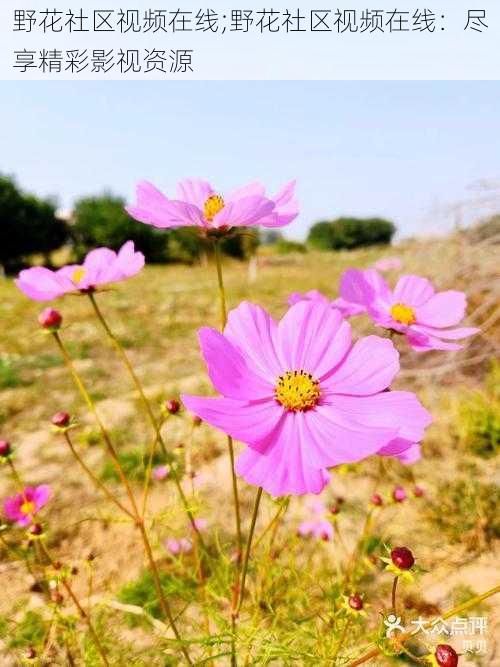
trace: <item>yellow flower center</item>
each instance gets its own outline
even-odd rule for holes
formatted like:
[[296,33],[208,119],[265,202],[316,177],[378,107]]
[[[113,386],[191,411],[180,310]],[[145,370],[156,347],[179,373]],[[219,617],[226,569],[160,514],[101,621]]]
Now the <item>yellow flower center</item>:
[[209,197],[205,202],[204,207],[204,214],[205,218],[208,222],[212,222],[215,215],[221,211],[225,207],[224,199],[219,195],[214,194]]
[[30,515],[34,513],[35,509],[35,504],[31,501],[26,501],[21,505],[20,510],[21,512],[26,515]]
[[393,319],[405,325],[410,325],[415,323],[416,319],[414,310],[410,307],[403,304],[399,303],[391,306],[391,315]]
[[275,389],[275,397],[278,402],[289,411],[305,411],[315,406],[320,398],[319,382],[314,379],[312,375],[302,370],[288,371],[279,377]]
[[73,273],[72,276],[72,281],[76,284],[80,283],[82,281],[86,274],[86,269],[82,267],[78,267]]

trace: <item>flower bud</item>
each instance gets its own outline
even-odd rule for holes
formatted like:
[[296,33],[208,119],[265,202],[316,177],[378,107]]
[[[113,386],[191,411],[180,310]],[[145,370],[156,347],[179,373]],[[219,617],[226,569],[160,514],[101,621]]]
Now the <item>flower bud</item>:
[[165,410],[171,414],[175,414],[179,412],[181,406],[179,401],[175,399],[170,399],[166,401],[165,402]]
[[371,503],[376,506],[380,506],[383,504],[383,500],[381,495],[377,493],[374,493],[371,497]]
[[69,423],[71,418],[68,412],[61,411],[54,414],[51,420],[52,424],[57,427],[62,428],[66,427]]
[[399,502],[403,502],[407,497],[405,490],[400,486],[396,486],[393,491],[392,494],[394,501]]
[[40,536],[43,532],[43,526],[39,523],[34,523],[29,527],[28,531],[29,535],[34,536]]
[[11,451],[11,446],[9,442],[5,440],[0,440],[0,457],[6,457],[10,455]]
[[330,505],[329,511],[332,515],[336,515],[340,513],[340,507],[337,505],[332,505],[331,507]]
[[61,605],[64,600],[63,596],[59,591],[55,590],[50,593],[51,601],[57,605]]
[[458,664],[458,655],[454,649],[449,645],[437,645],[435,653],[435,657],[437,662],[440,667],[456,667]]
[[37,654],[34,648],[33,647],[29,647],[26,652],[25,657],[28,660],[33,660],[36,658]]
[[198,416],[194,416],[193,419],[193,424],[194,426],[198,426],[201,425],[202,421]]
[[414,565],[415,561],[414,557],[411,551],[406,547],[397,547],[391,550],[391,560],[395,566],[402,570],[408,570]]
[[363,601],[361,597],[357,594],[353,594],[355,595],[351,595],[348,599],[348,603],[351,608],[356,611],[358,611],[362,610],[363,606]]
[[423,488],[417,485],[417,486],[414,487],[413,492],[413,493],[415,497],[423,497],[425,494],[425,492]]
[[38,318],[39,324],[44,328],[52,330],[58,330],[62,323],[62,316],[59,311],[51,308],[45,308],[40,314]]

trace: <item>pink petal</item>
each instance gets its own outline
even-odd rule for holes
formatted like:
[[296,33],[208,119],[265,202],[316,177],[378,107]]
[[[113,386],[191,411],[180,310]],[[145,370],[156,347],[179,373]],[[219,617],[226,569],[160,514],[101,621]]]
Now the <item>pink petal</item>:
[[209,398],[184,395],[180,397],[186,408],[199,417],[227,434],[261,452],[266,451],[274,441],[274,434],[286,414],[274,399],[249,403],[226,398]]
[[293,414],[291,418],[284,421],[284,427],[272,448],[264,455],[248,448],[241,454],[236,463],[236,472],[250,484],[263,487],[267,492],[274,496],[293,495],[302,495],[308,493],[320,493],[329,481],[329,476],[326,470],[315,469],[305,463],[303,459],[297,431],[293,426]]
[[35,504],[37,511],[47,504],[52,494],[51,486],[47,485],[38,485],[33,491],[33,501]]
[[310,373],[319,381],[334,368],[343,358],[351,345],[351,334],[350,325],[344,321],[339,312],[333,309],[327,304],[317,301],[301,301],[290,308],[278,325],[279,352],[282,366],[288,370],[303,370]]
[[421,306],[432,297],[434,293],[434,289],[430,281],[419,276],[413,275],[405,275],[400,277],[396,285],[394,292],[394,303],[401,303],[408,306],[415,307]]
[[366,309],[376,298],[388,299],[390,291],[384,279],[373,269],[363,270],[353,269],[349,269],[341,275],[339,294],[341,298],[346,302],[362,306]]
[[32,268],[21,271],[18,278],[15,281],[16,286],[27,296],[36,301],[49,301],[61,296],[66,293],[76,289],[72,283],[56,272],[44,267],[32,267]]
[[260,224],[265,227],[281,227],[289,224],[299,215],[299,206],[298,202],[295,198],[295,181],[291,181],[285,184],[277,194],[271,198],[275,204],[275,208],[272,215],[268,218],[262,220]]
[[202,211],[204,210],[204,206],[207,199],[215,193],[211,185],[206,180],[190,179],[186,179],[177,183],[177,198],[181,201],[195,206]]
[[[432,416],[422,405],[413,393],[404,391],[390,391],[364,397],[332,395],[327,397],[328,404],[340,411],[354,422],[367,427],[394,429],[397,436],[412,442],[416,442],[422,439],[425,429],[432,421]],[[381,447],[388,443],[389,438],[386,443],[382,443]]]
[[265,198],[265,189],[263,185],[259,182],[256,181],[236,189],[227,194],[224,198],[226,203],[233,202],[244,198],[251,197],[256,197]]
[[255,400],[274,397],[274,387],[272,383],[264,379],[253,371],[237,348],[223,335],[214,329],[204,327],[199,330],[198,334],[201,350],[206,363],[211,381],[218,392],[229,398],[248,400]]
[[109,278],[112,274],[111,269],[116,258],[116,253],[108,248],[102,247],[90,251],[86,256],[83,265],[85,272],[83,279],[77,284],[81,288],[85,288],[110,282]]
[[201,210],[197,206],[180,201],[170,200],[151,184],[147,182],[141,182],[137,187],[137,205],[126,207],[126,211],[134,218],[146,224],[150,224],[160,228],[165,228],[185,226],[205,226],[205,221]]
[[355,419],[343,410],[342,405],[317,405],[313,410],[303,413],[297,413],[295,417],[300,436],[300,442],[303,452],[303,458],[312,468],[324,468],[351,462],[359,461],[375,453],[391,439],[397,435],[397,429],[392,426],[374,426]]
[[250,360],[252,369],[262,377],[274,383],[283,370],[277,355],[277,325],[268,313],[261,307],[244,300],[239,306],[229,312],[227,324],[224,331],[224,336],[237,348],[245,358]]
[[330,301],[327,297],[317,290],[311,290],[304,293],[294,292],[290,294],[287,300],[288,304],[291,306],[301,301],[307,300],[314,301],[318,301],[322,302],[326,304],[330,304]]
[[466,297],[463,292],[455,291],[448,291],[437,293],[416,309],[416,318],[418,323],[438,328],[451,326],[455,325],[462,320],[465,314],[466,304]]
[[384,390],[389,386],[399,370],[399,354],[390,340],[374,336],[368,336],[357,341],[338,368],[331,374],[323,384],[327,392],[332,392],[336,394],[347,394],[360,396],[374,394]]
[[144,266],[145,260],[143,253],[134,251],[135,249],[133,241],[128,241],[119,249],[115,263],[115,269],[117,274],[121,276],[120,279],[124,277],[130,277],[137,274]]
[[349,317],[353,316],[358,315],[366,311],[366,307],[347,301],[341,297],[339,297],[332,302],[332,307],[338,309],[341,314],[345,317]]
[[274,208],[274,202],[259,196],[252,196],[228,202],[220,212],[215,215],[211,226],[218,228],[222,227],[245,226],[251,226],[260,224],[260,220],[270,214]]
[[422,333],[424,336],[429,337],[436,336],[448,340],[458,340],[463,339],[475,334],[480,333],[481,329],[473,327],[467,327],[452,329],[441,329],[420,325],[411,325],[411,332],[416,331]]
[[448,343],[435,336],[425,335],[419,331],[415,331],[413,326],[408,328],[406,335],[407,340],[412,349],[419,353],[433,350],[454,351],[460,350],[464,346],[454,343]]

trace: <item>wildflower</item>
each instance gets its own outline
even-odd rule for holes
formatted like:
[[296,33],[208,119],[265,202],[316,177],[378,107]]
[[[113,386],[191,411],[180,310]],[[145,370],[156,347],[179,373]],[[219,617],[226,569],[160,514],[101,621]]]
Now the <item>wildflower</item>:
[[62,316],[60,312],[54,309],[50,308],[45,308],[40,314],[38,318],[39,324],[44,328],[49,330],[54,331],[59,329],[62,323]]
[[11,446],[9,442],[5,440],[0,440],[0,459],[6,459],[11,453]]
[[363,609],[363,599],[357,594],[352,594],[348,599],[348,603],[351,608],[356,611],[359,611]]
[[408,342],[413,349],[420,352],[434,349],[445,350],[454,350],[461,349],[461,345],[447,341],[460,340],[477,333],[479,329],[470,327],[458,328],[451,328],[463,319],[466,308],[466,297],[464,293],[452,290],[437,293],[430,281],[415,275],[404,275],[398,281],[394,290],[391,290],[385,281],[374,269],[364,271],[352,269],[345,272],[341,280],[340,295],[347,301],[363,307],[377,325],[406,336]]
[[436,648],[434,656],[439,667],[457,667],[458,663],[458,655],[454,649],[449,645],[440,644]]
[[288,303],[290,306],[304,300],[307,301],[317,301],[328,304],[333,308],[337,310],[345,317],[349,317],[364,312],[364,307],[351,303],[340,297],[334,300],[330,301],[327,297],[317,290],[311,290],[304,293],[294,292],[289,295],[288,299]]
[[261,307],[245,302],[230,313],[224,334],[204,326],[199,332],[199,340],[212,383],[222,396],[215,398],[182,396],[185,406],[204,420],[249,446],[237,461],[237,472],[248,482],[262,487],[274,496],[321,492],[328,480],[326,468],[344,463],[356,462],[376,453],[397,437],[409,442],[419,441],[431,418],[412,392],[385,391],[399,370],[399,356],[391,341],[371,335],[352,344],[350,326],[339,313],[325,304],[311,301],[301,301],[290,308],[278,325]]
[[393,500],[396,502],[402,502],[406,500],[407,496],[406,492],[403,487],[399,486],[396,486],[393,491],[392,494]]
[[395,270],[400,270],[402,267],[402,260],[398,257],[388,257],[386,258],[382,258],[373,264],[373,268],[379,271],[384,272]]
[[303,537],[312,536],[316,539],[325,541],[329,541],[333,539],[334,533],[332,525],[326,518],[327,514],[327,508],[325,504],[318,500],[310,501],[307,508],[310,515],[310,518],[299,525],[298,534]]
[[93,291],[99,287],[124,280],[138,273],[144,267],[144,254],[134,251],[134,245],[133,241],[127,241],[117,253],[107,248],[98,248],[89,252],[85,258],[82,265],[68,265],[56,271],[43,267],[34,267],[21,271],[18,278],[15,282],[18,288],[30,298],[36,301],[49,301],[65,294],[77,292],[86,293]]
[[187,227],[198,227],[205,231],[227,230],[233,227],[243,227],[261,225],[267,227],[282,227],[293,221],[298,216],[298,205],[294,197],[295,182],[288,183],[273,197],[266,197],[264,185],[253,183],[223,196],[212,188],[208,182],[201,180],[188,180],[178,182],[176,199],[169,199],[149,182],[140,182],[136,189],[136,205],[126,207],[127,212],[136,220],[160,228]]
[[165,465],[159,465],[154,468],[152,472],[153,478],[158,481],[162,481],[163,480],[168,476],[169,472],[169,467]]
[[406,547],[397,547],[392,549],[390,554],[392,562],[395,566],[401,570],[409,570],[414,565],[415,561],[414,557],[411,551]]
[[51,420],[51,423],[58,428],[65,428],[70,422],[71,418],[68,412],[61,411],[54,414]]
[[36,487],[26,487],[22,492],[7,498],[4,502],[4,511],[5,515],[10,521],[15,522],[20,526],[29,526],[33,521],[33,516],[47,503],[51,496],[51,488],[47,485],[41,485]]
[[179,540],[172,538],[168,538],[164,543],[166,549],[173,555],[178,555],[182,553],[189,553],[192,549],[192,545],[191,541],[186,538],[180,538]]

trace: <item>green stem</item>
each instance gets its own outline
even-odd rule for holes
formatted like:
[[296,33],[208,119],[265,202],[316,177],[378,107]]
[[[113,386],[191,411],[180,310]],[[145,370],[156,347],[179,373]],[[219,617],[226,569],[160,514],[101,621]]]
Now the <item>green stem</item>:
[[134,520],[134,515],[120,502],[92,471],[86,464],[77,452],[67,430],[64,434],[65,439],[74,457],[86,474],[98,488],[102,491],[104,495],[122,511]]
[[[167,449],[161,433],[162,422],[157,420],[154,414],[149,401],[146,396],[141,383],[123,347],[109,326],[102,312],[97,303],[94,293],[89,292],[88,295],[96,315],[111,343],[119,355],[138,392],[148,418],[154,430],[154,437],[148,455],[148,464],[145,479],[142,502],[143,518],[146,510],[148,493],[151,477],[151,473],[152,463],[157,444],[159,443],[165,456],[167,455]],[[182,502],[192,528],[197,535],[200,545],[204,547],[203,539],[199,530],[196,525],[195,519],[183,492],[179,481],[176,477],[174,480]]]
[[[54,330],[53,335],[64,359],[67,367],[77,387],[98,425],[103,438],[121,481],[129,498],[132,508],[132,512],[136,525],[139,529],[159,599],[160,605],[164,614],[169,621],[177,640],[182,641],[174,620],[170,607],[162,588],[157,567],[153,557],[150,541],[145,528],[143,519],[139,512],[133,492],[124,472],[108,432],[102,421],[91,397],[81,379],[65,346],[58,332]],[[192,664],[185,647],[181,644],[180,648],[188,663]]]
[[340,637],[334,652],[333,659],[334,664],[339,653],[341,649],[344,644],[347,634],[347,632],[352,620],[352,617],[348,617],[345,623]]
[[392,586],[391,601],[392,606],[392,610],[395,615],[396,611],[396,598],[397,586],[399,577],[395,576]]
[[[78,610],[81,617],[86,623],[104,665],[109,666],[105,651],[95,630],[90,618],[80,603],[67,580],[63,578],[61,582]],[[42,541],[39,541],[40,547],[45,556],[53,568],[56,565],[46,546],[44,545]]]
[[256,495],[249,533],[246,546],[241,579],[241,584],[238,604],[236,612],[238,614],[241,608],[244,599],[245,591],[245,585],[251,549],[252,543],[258,512],[263,490],[262,487],[259,487]]

